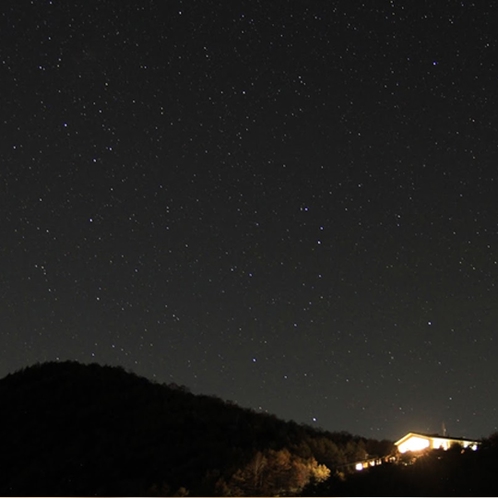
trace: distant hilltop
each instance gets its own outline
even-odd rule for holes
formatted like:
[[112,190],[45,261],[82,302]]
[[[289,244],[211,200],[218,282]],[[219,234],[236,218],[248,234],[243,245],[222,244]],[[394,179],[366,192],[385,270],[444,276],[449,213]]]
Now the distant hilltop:
[[154,383],[118,367],[80,364],[76,362],[50,362],[27,367],[0,380],[0,437],[2,442],[0,484],[0,495],[69,495],[128,496],[151,495],[232,495],[243,496],[296,495],[310,490],[336,476],[344,465],[373,455],[386,456],[394,450],[393,442],[372,440],[344,432],[332,433],[239,407],[212,396],[194,395],[181,386]]

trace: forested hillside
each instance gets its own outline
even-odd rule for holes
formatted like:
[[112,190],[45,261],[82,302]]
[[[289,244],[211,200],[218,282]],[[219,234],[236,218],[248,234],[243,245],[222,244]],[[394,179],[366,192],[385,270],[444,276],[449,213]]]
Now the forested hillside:
[[0,495],[134,495],[293,495],[312,490],[332,476],[343,475],[346,464],[364,458],[367,454],[382,456],[390,453],[394,446],[388,441],[370,440],[343,432],[331,433],[242,408],[214,397],[193,395],[184,387],[157,384],[116,367],[63,362],[35,365],[0,379],[0,436],[2,443],[0,458]]

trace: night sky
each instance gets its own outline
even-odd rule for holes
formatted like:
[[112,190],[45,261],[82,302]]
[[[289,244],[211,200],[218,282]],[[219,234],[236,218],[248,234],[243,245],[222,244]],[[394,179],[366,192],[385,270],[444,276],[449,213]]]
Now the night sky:
[[332,431],[344,430],[369,437],[398,439],[409,431],[441,432],[442,422],[452,436],[481,437],[498,430],[498,146],[498,5],[494,1],[352,0],[307,1],[261,0],[3,0],[0,15],[0,244],[0,377],[38,361],[66,360],[118,365],[157,381],[185,385],[193,390]]

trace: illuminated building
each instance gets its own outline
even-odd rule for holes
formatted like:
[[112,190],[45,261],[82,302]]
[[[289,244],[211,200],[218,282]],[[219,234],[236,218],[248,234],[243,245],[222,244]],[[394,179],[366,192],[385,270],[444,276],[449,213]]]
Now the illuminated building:
[[410,432],[395,443],[400,453],[404,453],[409,451],[414,452],[430,449],[440,449],[448,450],[453,445],[458,445],[464,448],[470,447],[475,450],[479,446],[480,442],[463,438],[451,437],[437,435],[430,435]]

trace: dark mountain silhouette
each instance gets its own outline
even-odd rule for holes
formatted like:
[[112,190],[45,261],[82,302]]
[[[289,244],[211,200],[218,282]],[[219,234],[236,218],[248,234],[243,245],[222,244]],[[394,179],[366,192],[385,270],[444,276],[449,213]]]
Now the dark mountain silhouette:
[[242,408],[215,397],[191,394],[185,387],[154,383],[118,367],[84,365],[74,362],[52,362],[26,368],[0,380],[0,470],[0,495],[74,496],[109,495],[133,496],[154,495],[296,495],[305,490],[313,490],[331,476],[344,474],[345,464],[364,458],[368,454],[385,455],[392,451],[392,442],[366,439],[343,432],[331,433]]

